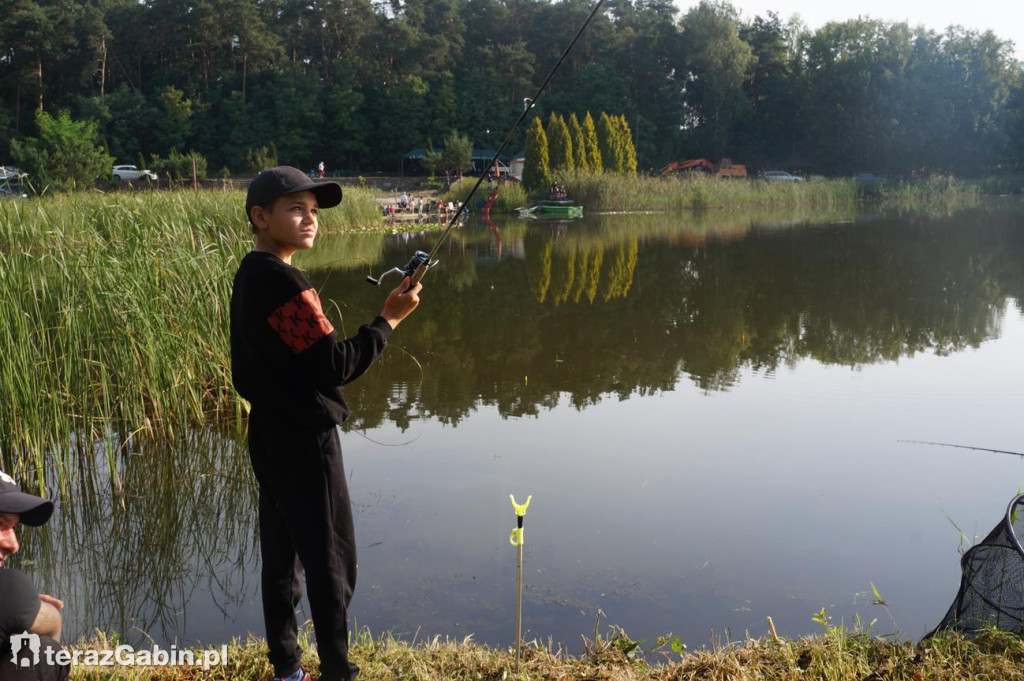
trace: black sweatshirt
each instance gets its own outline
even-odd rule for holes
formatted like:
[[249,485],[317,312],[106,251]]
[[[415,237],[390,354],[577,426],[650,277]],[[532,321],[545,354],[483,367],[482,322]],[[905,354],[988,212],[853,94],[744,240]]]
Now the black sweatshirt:
[[14,569],[0,569],[0,657],[10,656],[9,637],[27,631],[35,621],[41,607],[41,603],[38,592],[27,575]]
[[354,337],[338,342],[336,331],[323,314],[318,295],[302,272],[269,253],[252,251],[244,257],[234,279],[231,303],[231,338],[232,378],[235,389],[264,417],[280,419],[292,425],[321,427],[340,423],[348,416],[348,409],[339,387],[361,376],[383,351],[392,330],[389,324],[379,315],[371,324],[362,326]]

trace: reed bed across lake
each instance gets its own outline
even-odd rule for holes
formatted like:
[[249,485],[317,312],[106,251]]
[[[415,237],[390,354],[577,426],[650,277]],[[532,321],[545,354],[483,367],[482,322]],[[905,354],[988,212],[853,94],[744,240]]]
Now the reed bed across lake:
[[767,209],[776,208],[851,209],[862,200],[880,201],[884,205],[925,207],[932,204],[960,205],[977,200],[981,193],[977,185],[948,176],[932,176],[916,180],[867,183],[848,178],[823,178],[804,181],[769,181],[758,178],[724,178],[698,173],[662,177],[640,176],[629,177],[597,173],[570,171],[556,173],[554,181],[565,188],[568,195],[589,211],[649,211],[654,212],[717,209]]
[[584,172],[565,172],[556,174],[555,182],[564,186],[569,196],[590,211],[670,211],[702,209],[758,208],[776,206],[828,206],[853,205],[859,196],[854,180],[842,179],[819,180],[803,182],[772,182],[751,178],[726,178],[697,174],[656,177],[645,176],[625,177],[616,175]]
[[[250,231],[244,213],[243,191],[149,191],[129,194],[74,193],[37,200],[0,202],[0,344],[6,352],[0,370],[0,466],[42,484],[44,469],[56,467],[60,482],[97,439],[108,439],[117,445],[133,433],[172,435],[183,428],[215,420],[239,419],[241,407],[230,385],[228,321],[231,280],[240,258],[251,248]],[[321,230],[340,233],[345,225],[380,220],[371,193],[349,189],[342,210],[324,212]]]

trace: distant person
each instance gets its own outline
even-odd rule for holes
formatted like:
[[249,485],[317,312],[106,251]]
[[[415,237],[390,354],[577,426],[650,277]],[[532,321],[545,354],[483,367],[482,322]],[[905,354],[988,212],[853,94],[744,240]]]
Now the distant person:
[[[70,670],[68,665],[48,664],[54,654],[63,648],[59,642],[62,625],[60,611],[63,607],[62,601],[38,592],[29,576],[15,569],[2,569],[6,559],[18,551],[20,547],[15,531],[20,524],[33,527],[42,525],[52,516],[53,503],[39,497],[21,492],[15,480],[0,470],[0,681],[55,681],[68,679]],[[16,644],[18,649],[12,650],[12,644]]]
[[262,599],[270,661],[277,679],[310,681],[310,675],[301,667],[295,610],[300,601],[303,570],[320,660],[320,678],[326,681],[351,681],[359,670],[349,659],[347,611],[356,582],[356,548],[351,505],[343,465],[338,427],[350,413],[339,387],[360,377],[382,353],[394,328],[419,305],[420,284],[411,287],[408,276],[387,296],[380,314],[352,337],[342,341],[322,310],[318,295],[302,271],[290,264],[294,253],[313,248],[320,210],[339,205],[343,190],[337,182],[311,182],[300,170],[282,165],[259,174],[249,185],[245,207],[255,238],[254,248],[244,257],[234,278],[230,309],[232,378],[236,391],[251,404],[248,419],[248,447],[259,490],[258,512],[262,568]]
[[318,177],[320,178],[324,178],[325,176],[325,164],[322,160],[318,166]]

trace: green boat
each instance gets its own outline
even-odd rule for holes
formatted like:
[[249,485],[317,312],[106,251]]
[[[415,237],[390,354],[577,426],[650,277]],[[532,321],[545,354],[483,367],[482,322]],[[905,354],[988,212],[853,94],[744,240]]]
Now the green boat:
[[544,200],[530,206],[517,209],[521,216],[528,216],[537,217],[541,215],[548,217],[569,218],[583,218],[583,206],[575,204],[572,200],[565,199],[563,200]]

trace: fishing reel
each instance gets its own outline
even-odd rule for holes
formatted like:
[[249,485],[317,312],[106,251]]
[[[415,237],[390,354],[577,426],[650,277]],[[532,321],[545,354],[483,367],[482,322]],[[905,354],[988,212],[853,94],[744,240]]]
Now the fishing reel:
[[394,273],[401,274],[399,275],[413,277],[417,270],[423,268],[423,273],[412,282],[413,286],[426,272],[426,270],[438,264],[439,260],[430,261],[429,255],[423,251],[416,251],[408,263],[403,267],[394,267],[384,272],[377,278],[367,275],[366,282],[373,285],[378,286],[385,277]]

